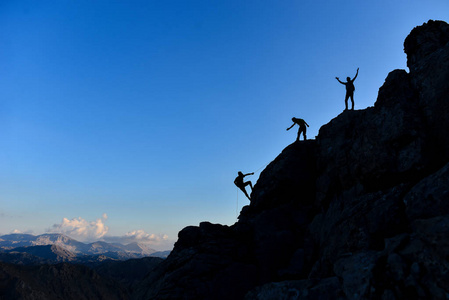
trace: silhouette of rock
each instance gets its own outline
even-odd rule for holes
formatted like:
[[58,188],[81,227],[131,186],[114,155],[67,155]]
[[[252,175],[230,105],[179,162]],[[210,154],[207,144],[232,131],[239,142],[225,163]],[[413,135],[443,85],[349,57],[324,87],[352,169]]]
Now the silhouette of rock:
[[445,21],[439,21],[430,20],[422,26],[415,27],[407,37],[404,42],[404,50],[407,55],[407,65],[412,73],[420,69],[420,65],[427,60],[427,57],[433,55],[446,46],[449,41],[449,29]]
[[412,85],[419,95],[419,108],[423,117],[423,125],[426,129],[429,141],[428,151],[432,151],[429,156],[436,168],[440,166],[449,159],[449,141],[447,137],[449,133],[449,119],[446,117],[449,111],[449,104],[446,97],[449,93],[449,83],[448,79],[449,73],[449,30],[447,24],[441,21],[430,21],[423,26],[415,27],[404,42],[404,49],[407,54],[407,64],[410,70],[410,76]]
[[322,127],[316,140],[294,143],[286,148],[262,173],[253,191],[251,204],[242,209],[238,222],[230,227],[206,222],[183,229],[173,251],[135,290],[134,299],[244,299],[282,299],[442,299],[449,293],[448,269],[449,232],[449,117],[449,25],[441,21],[430,21],[412,30],[404,43],[410,74],[403,70],[395,70],[390,73],[381,87],[374,107],[356,111],[345,111]]

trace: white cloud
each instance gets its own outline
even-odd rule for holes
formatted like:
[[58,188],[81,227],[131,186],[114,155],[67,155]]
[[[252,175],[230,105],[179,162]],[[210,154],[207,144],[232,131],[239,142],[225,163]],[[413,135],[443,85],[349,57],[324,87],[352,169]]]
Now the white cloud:
[[107,220],[107,215],[103,214],[102,218],[90,222],[80,217],[71,219],[64,218],[60,224],[54,224],[47,232],[62,233],[67,235],[75,239],[83,241],[95,241],[101,239],[108,231],[108,227],[103,223]]
[[63,218],[61,223],[55,224],[47,230],[47,232],[56,233],[61,233],[83,242],[92,242],[101,240],[112,243],[128,244],[136,242],[137,243],[146,245],[157,248],[162,247],[166,250],[172,247],[173,242],[169,240],[167,235],[163,234],[150,234],[141,229],[131,231],[121,236],[108,236],[107,233],[109,229],[105,224],[108,217],[106,213],[104,213],[101,218],[90,222],[80,217],[69,220],[68,218]]
[[15,229],[11,231],[10,234],[33,234],[33,231],[31,230],[22,231],[17,229]]
[[104,236],[104,240],[108,242],[112,242],[116,243],[127,244],[135,242],[143,244],[153,245],[157,245],[168,240],[168,236],[164,234],[151,234],[147,233],[143,230],[139,229],[141,230],[136,230],[129,232],[122,236]]

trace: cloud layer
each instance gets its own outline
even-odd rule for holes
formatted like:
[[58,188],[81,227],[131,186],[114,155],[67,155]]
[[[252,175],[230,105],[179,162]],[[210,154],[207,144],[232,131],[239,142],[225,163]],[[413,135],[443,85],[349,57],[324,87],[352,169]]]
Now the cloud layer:
[[90,222],[80,217],[71,219],[63,218],[61,223],[55,224],[47,230],[47,232],[54,233],[61,233],[77,240],[85,242],[104,241],[112,243],[128,244],[136,242],[136,243],[145,244],[153,246],[164,245],[169,245],[168,236],[164,234],[153,234],[147,233],[142,229],[131,231],[121,236],[109,236],[107,235],[109,227],[104,224],[108,218],[107,214],[103,214],[102,218]]
[[108,231],[109,229],[104,223],[107,219],[107,215],[103,214],[102,218],[90,222],[80,217],[71,219],[64,218],[60,224],[55,224],[47,231],[54,233],[62,233],[67,235],[75,239],[87,241],[93,241],[101,239]]
[[127,244],[135,242],[145,244],[156,245],[160,243],[168,240],[168,236],[163,234],[158,235],[154,234],[149,234],[142,230],[137,230],[126,233],[124,236],[105,236],[104,239],[107,242],[116,243]]

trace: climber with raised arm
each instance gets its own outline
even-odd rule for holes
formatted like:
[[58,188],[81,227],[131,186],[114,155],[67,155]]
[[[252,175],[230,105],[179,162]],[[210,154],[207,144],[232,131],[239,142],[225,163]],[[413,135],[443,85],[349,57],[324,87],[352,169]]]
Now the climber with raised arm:
[[351,110],[354,110],[354,95],[355,87],[353,83],[357,77],[358,76],[359,68],[357,68],[357,70],[356,74],[352,80],[350,77],[347,77],[347,82],[344,82],[340,81],[339,77],[334,77],[338,80],[337,81],[346,86],[345,105],[345,110],[348,110],[348,99],[351,98],[352,106]]

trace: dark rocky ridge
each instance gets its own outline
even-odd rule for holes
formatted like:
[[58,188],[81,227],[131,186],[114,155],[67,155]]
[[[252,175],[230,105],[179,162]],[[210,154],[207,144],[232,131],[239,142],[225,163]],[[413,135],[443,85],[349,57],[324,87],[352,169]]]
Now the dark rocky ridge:
[[111,279],[106,279],[101,277],[94,271],[84,266],[65,263],[54,265],[26,266],[20,266],[2,263],[0,261],[0,299],[11,300],[30,300],[89,299],[101,299],[120,300],[127,299],[127,291]]
[[[131,259],[124,261],[114,261],[108,260],[101,263],[86,264],[82,265],[74,262],[55,263],[53,258],[41,260],[41,264],[37,265],[34,258],[30,258],[33,264],[25,265],[23,263],[15,264],[0,262],[0,300],[24,300],[77,299],[90,299],[94,300],[101,299],[109,300],[116,299],[124,300],[129,299],[134,288],[164,259],[156,257],[147,257],[140,259]],[[24,260],[23,256],[18,259]]]
[[287,147],[262,173],[253,191],[251,204],[243,209],[236,224],[228,226],[204,222],[197,226],[190,226],[183,229],[172,253],[136,288],[134,299],[263,299],[443,299],[449,292],[449,263],[447,255],[449,248],[449,104],[449,25],[441,21],[430,21],[412,30],[404,44],[410,71],[394,70],[387,77],[374,106],[364,110],[344,112],[321,128],[316,141],[297,142]]

